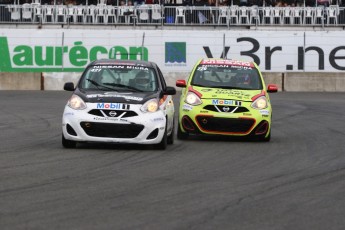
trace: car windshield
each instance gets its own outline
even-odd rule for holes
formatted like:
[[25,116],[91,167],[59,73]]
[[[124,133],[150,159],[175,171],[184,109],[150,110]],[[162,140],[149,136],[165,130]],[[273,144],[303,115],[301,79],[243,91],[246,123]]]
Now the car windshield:
[[218,65],[200,64],[194,73],[191,84],[195,86],[209,87],[214,88],[238,89],[253,90],[259,90],[263,88],[261,79],[257,69],[255,67],[235,65]]
[[157,90],[157,78],[154,69],[146,67],[129,65],[96,65],[94,66],[90,66],[84,73],[79,84],[79,88],[86,90],[118,91],[149,92],[153,92]]

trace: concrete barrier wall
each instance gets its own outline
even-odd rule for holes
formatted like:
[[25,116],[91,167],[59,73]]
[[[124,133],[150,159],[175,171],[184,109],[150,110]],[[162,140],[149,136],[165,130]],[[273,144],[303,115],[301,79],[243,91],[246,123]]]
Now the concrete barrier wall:
[[34,73],[30,72],[26,73],[6,73],[0,72],[0,90],[41,90],[41,73]]
[[285,91],[293,91],[297,92],[304,91],[327,92],[345,92],[345,73],[330,73],[326,74],[318,72],[312,73],[308,73],[287,73],[284,78],[283,82],[283,86]]
[[65,72],[60,72],[58,73],[45,73],[43,74],[44,82],[44,89],[47,90],[63,90],[63,87],[66,82],[74,82],[76,85],[82,73],[80,72],[73,72],[69,73]]
[[[268,84],[276,84],[279,91],[302,92],[345,92],[345,73],[322,73],[318,72],[312,73],[297,72],[275,73],[267,72],[262,74],[267,85]],[[41,76],[41,73],[0,73],[0,90],[63,90],[63,86],[65,82],[72,82],[77,83],[81,74],[78,72],[76,73],[43,73]],[[188,73],[182,72],[184,73],[165,73],[165,76],[168,86],[175,86],[176,79],[187,79]]]

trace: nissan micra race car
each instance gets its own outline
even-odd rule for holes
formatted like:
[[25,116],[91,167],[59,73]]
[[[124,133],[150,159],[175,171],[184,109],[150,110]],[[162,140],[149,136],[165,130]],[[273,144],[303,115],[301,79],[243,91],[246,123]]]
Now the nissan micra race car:
[[244,137],[264,141],[269,141],[271,134],[271,127],[272,109],[268,92],[277,92],[277,85],[270,85],[266,86],[258,67],[254,62],[247,62],[234,60],[218,59],[202,59],[197,62],[190,75],[187,81],[181,80],[176,80],[176,86],[184,88],[181,93],[180,102],[177,135],[178,139],[186,139],[190,134],[201,135],[223,135]]
[[154,145],[160,149],[165,149],[168,144],[172,144],[174,139],[174,105],[171,95],[177,94],[175,88],[167,86],[159,67],[154,62],[121,60],[99,60],[91,63],[87,66],[76,86],[71,82],[65,83],[64,89],[68,91],[73,91],[72,95],[64,109],[62,121],[62,145],[67,148],[74,148],[78,142],[95,142],[149,144]]

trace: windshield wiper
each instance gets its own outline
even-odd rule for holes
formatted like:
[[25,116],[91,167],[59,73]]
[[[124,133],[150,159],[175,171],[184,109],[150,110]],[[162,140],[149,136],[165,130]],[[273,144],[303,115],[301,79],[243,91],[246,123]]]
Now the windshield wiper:
[[105,83],[103,84],[108,85],[116,87],[129,89],[133,91],[141,92],[145,92],[144,91],[131,86],[121,84],[115,83]]
[[102,85],[93,80],[89,79],[85,79],[90,82],[97,87],[97,89],[101,90],[105,90],[100,88],[101,87],[102,87],[106,89],[113,90],[111,91],[116,91],[116,90],[110,87],[104,86],[106,85]]

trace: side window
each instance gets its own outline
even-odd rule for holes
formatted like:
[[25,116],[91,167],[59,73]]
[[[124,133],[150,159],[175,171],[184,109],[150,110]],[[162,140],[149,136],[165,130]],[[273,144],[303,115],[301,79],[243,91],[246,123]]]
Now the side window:
[[163,75],[161,71],[157,65],[157,68],[159,76],[158,76],[160,80],[162,85],[162,89],[165,90],[166,88],[166,83]]

